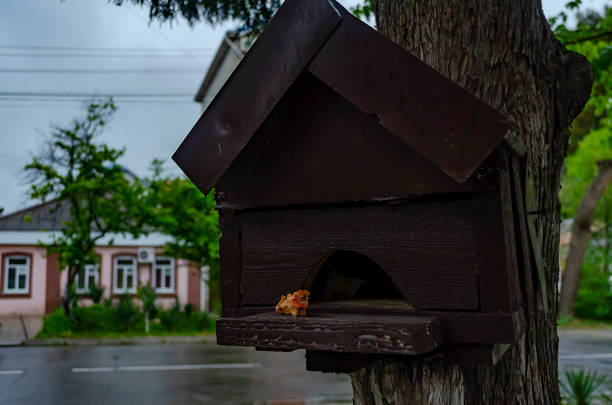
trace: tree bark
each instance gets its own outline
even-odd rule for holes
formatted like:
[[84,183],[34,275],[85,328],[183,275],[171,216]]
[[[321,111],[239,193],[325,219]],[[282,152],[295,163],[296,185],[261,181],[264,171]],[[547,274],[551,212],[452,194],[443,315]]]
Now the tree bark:
[[569,251],[567,258],[565,271],[563,276],[561,294],[559,308],[559,315],[565,317],[574,315],[573,305],[577,292],[580,279],[580,273],[582,266],[588,241],[591,231],[592,218],[598,203],[612,179],[612,160],[606,160],[598,162],[599,170],[597,175],[587,190],[582,200],[573,222],[571,230],[571,237]]
[[495,367],[473,367],[450,364],[440,360],[433,361],[415,360],[410,362],[386,361],[375,363],[352,374],[355,404],[559,404],[557,372],[557,351],[558,341],[556,331],[560,205],[558,199],[560,173],[566,153],[569,126],[588,98],[592,82],[592,71],[585,58],[567,50],[555,39],[543,14],[540,0],[376,0],[374,4],[377,26],[383,34],[513,120],[520,137],[528,149],[527,173],[534,182],[536,196],[532,206],[528,207],[535,220],[544,260],[549,312],[527,315],[526,332],[517,344],[512,346]]
[[62,307],[66,316],[72,321],[70,322],[76,323],[76,319],[74,317],[72,305],[72,298],[71,294],[72,288],[77,272],[77,270],[73,268],[68,268],[67,271],[68,272],[63,296],[62,295],[61,301]]

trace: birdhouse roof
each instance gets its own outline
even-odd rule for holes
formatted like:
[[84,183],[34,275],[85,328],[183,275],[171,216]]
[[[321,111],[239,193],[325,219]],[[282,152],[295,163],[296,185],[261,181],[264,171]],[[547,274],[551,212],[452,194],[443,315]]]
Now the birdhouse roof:
[[199,189],[206,193],[215,186],[294,82],[304,73],[312,75],[362,112],[373,118],[385,129],[459,183],[464,183],[498,145],[511,128],[507,118],[355,17],[333,0],[287,0],[283,4],[172,157]]

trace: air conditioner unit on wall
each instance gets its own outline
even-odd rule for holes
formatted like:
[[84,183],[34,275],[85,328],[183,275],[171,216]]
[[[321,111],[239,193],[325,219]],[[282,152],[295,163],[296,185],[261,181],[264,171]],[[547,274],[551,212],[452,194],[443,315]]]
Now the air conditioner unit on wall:
[[138,252],[137,254],[139,263],[153,263],[155,258],[155,249],[151,247],[140,247],[142,248],[138,248]]

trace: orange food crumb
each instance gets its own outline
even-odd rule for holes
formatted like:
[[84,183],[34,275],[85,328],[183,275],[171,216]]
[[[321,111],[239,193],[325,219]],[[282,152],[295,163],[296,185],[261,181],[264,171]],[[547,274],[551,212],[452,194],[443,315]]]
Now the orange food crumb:
[[294,317],[299,316],[306,316],[306,310],[308,306],[308,301],[310,293],[308,290],[299,290],[286,296],[282,294],[281,298],[276,307],[276,312],[280,314],[289,314]]

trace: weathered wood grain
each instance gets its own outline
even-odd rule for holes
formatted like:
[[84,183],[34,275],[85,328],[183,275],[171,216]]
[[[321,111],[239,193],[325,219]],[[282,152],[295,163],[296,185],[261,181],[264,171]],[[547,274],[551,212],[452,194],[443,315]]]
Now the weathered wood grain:
[[518,244],[518,258],[521,263],[520,269],[521,269],[520,277],[525,293],[528,312],[533,317],[537,309],[537,293],[534,280],[536,276],[532,260],[531,247],[529,240],[524,201],[524,186],[521,161],[518,157],[514,157],[511,162],[512,168],[512,188],[513,200],[516,214],[515,219]]
[[238,307],[240,303],[241,289],[240,283],[241,267],[240,216],[235,210],[219,210],[219,220],[221,233],[219,249],[220,257],[220,281],[222,306],[224,311],[228,309]]
[[501,214],[503,226],[502,231],[505,251],[504,276],[508,281],[508,292],[511,303],[511,310],[516,310],[522,305],[523,299],[519,278],[519,262],[517,256],[517,241],[515,231],[515,213],[513,207],[513,196],[511,186],[511,166],[509,153],[503,147],[495,152],[499,157],[497,163],[500,176],[500,192]]
[[355,251],[365,255],[386,271],[409,304],[419,309],[477,309],[479,305],[476,270],[477,252],[470,220],[471,201],[467,200],[434,201],[405,204],[370,206],[358,206],[321,209],[278,210],[246,212],[241,215],[242,249],[242,273],[244,288],[243,305],[274,305],[282,295],[305,286],[304,282],[323,257],[338,249]]
[[506,255],[505,238],[503,233],[504,225],[501,212],[502,206],[499,193],[476,193],[472,195],[474,203],[473,217],[476,243],[479,247],[478,264],[478,270],[480,302],[480,309],[484,312],[510,312],[512,307],[506,264]]
[[463,185],[457,182],[385,129],[372,117],[363,113],[308,73],[303,73],[292,86],[220,180],[217,189],[225,194],[218,206],[234,208],[341,202],[437,193],[453,193],[487,189],[487,185],[474,176]]
[[305,349],[340,352],[395,354],[404,354],[415,355],[429,352],[437,348],[442,342],[442,336],[438,320],[433,317],[412,317],[384,316],[372,317],[365,315],[343,314],[322,314],[305,317],[294,317],[272,313],[267,313],[239,318],[222,318],[217,321],[217,343],[224,345],[252,346],[275,349]]
[[398,52],[400,48],[373,29],[360,21],[345,10],[341,9],[343,20],[308,66],[308,70],[329,86],[364,112],[372,115],[386,128],[459,182],[464,182],[503,139],[510,128],[507,118],[451,81],[447,81],[442,75],[408,52]]
[[[284,4],[278,11],[275,18],[270,22],[203,114],[172,157],[193,182],[206,194],[216,183],[225,170],[229,167],[279,100],[313,57],[331,33],[340,22],[340,17],[334,7],[327,1],[295,1]],[[265,81],[264,77],[275,78]]]
[[[409,316],[404,312],[397,312],[391,311],[386,314],[364,311],[359,314],[376,320],[379,315],[386,316],[391,315],[404,318],[413,317],[432,317],[437,318],[443,331],[445,344],[514,343],[521,335],[525,327],[525,318],[521,311],[517,311],[510,313],[489,313],[450,311],[412,311]],[[274,314],[274,306],[254,306],[235,309],[231,311],[231,318],[241,318],[248,317],[258,314]],[[349,307],[345,312],[336,307],[331,308],[314,304],[310,306],[308,314],[313,316],[323,314],[332,316],[344,314],[356,314]]]

